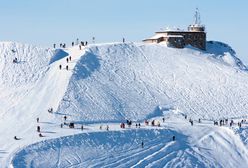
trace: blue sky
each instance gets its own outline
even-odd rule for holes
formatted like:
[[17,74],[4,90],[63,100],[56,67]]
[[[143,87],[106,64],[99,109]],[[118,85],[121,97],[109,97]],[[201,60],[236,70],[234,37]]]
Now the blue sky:
[[200,0],[87,0],[0,0],[0,19],[1,23],[0,30],[0,41],[15,41],[51,47],[53,43],[57,43],[64,42],[69,43],[78,37],[81,40],[90,42],[93,36],[96,38],[96,42],[106,42],[121,41],[122,37],[125,37],[127,41],[140,41],[145,38],[150,36],[160,28],[177,26],[184,29],[193,22],[193,15],[196,7],[200,9],[202,23],[206,25],[207,37],[208,40],[216,40],[228,43],[235,49],[239,57],[248,65],[248,47],[246,47],[246,40],[248,37],[248,22],[246,21],[248,17],[248,1],[244,0],[235,1],[219,0],[210,0],[206,1]]

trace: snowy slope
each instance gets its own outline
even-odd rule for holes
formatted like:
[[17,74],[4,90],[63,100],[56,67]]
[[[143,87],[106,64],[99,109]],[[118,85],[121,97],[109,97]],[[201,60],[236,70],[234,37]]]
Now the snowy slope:
[[[41,126],[43,131],[41,132],[52,135],[45,137],[47,138],[58,137],[64,134],[62,133],[53,135],[55,132],[51,129],[59,125],[62,119],[47,113],[48,108],[52,107],[56,111],[57,108],[66,90],[76,59],[84,54],[84,52],[74,48],[57,51],[50,49],[44,49],[37,47],[15,43],[2,43],[0,48],[1,58],[1,69],[0,73],[1,75],[0,80],[2,84],[0,89],[1,93],[0,100],[1,109],[0,114],[0,119],[1,123],[0,132],[2,138],[0,138],[1,150],[1,154],[5,157],[0,157],[0,165],[4,164],[9,161],[11,155],[6,155],[12,153],[21,146],[32,143],[40,140],[36,131],[37,125]],[[72,61],[67,64],[64,56],[73,55]],[[23,139],[20,143],[16,143],[13,139],[14,135]],[[13,63],[12,60],[17,57],[19,63]],[[36,119],[38,116],[41,120],[41,123],[37,124]],[[70,70],[66,71],[65,69],[65,65],[69,65]],[[63,69],[59,71],[59,64],[63,65]],[[68,135],[74,132],[70,133],[65,133]]]
[[[227,128],[222,128],[210,125],[207,121],[201,124],[197,124],[193,127],[179,115],[170,115],[163,124],[160,117],[161,127],[142,126],[141,128],[132,127],[121,131],[118,129],[118,125],[111,125],[110,129],[115,131],[106,131],[91,132],[90,129],[98,129],[90,127],[82,134],[45,141],[31,145],[17,153],[13,160],[13,166],[16,167],[79,167],[133,167],[212,167],[247,167],[248,163],[248,151],[241,141],[232,131]],[[172,141],[172,135],[176,136],[176,141]],[[142,140],[144,143],[144,148],[141,147]]]
[[[156,110],[158,106],[177,108],[185,113],[198,117],[213,119],[221,118],[226,116],[233,117],[246,115],[248,108],[247,102],[248,98],[246,92],[247,88],[248,76],[247,72],[242,70],[244,66],[240,67],[241,63],[231,65],[219,59],[223,48],[219,48],[219,42],[213,51],[213,46],[209,47],[209,52],[203,52],[191,49],[177,49],[169,48],[159,45],[132,44],[113,44],[99,45],[90,47],[84,56],[78,62],[71,78],[65,95],[59,106],[59,111],[63,111],[77,121],[89,122],[120,121],[126,119],[132,119],[141,120],[160,114]],[[230,57],[235,53],[225,51]]]
[[[0,167],[8,167],[12,160],[15,167],[36,165],[42,167],[49,164],[49,159],[37,160],[38,157],[45,157],[43,151],[58,155],[55,159],[59,164],[67,165],[64,161],[74,163],[73,158],[77,159],[76,153],[81,150],[75,144],[87,149],[87,155],[92,151],[98,151],[97,147],[98,137],[111,136],[112,138],[100,141],[103,145],[107,140],[114,141],[103,148],[102,158],[108,158],[112,155],[107,151],[114,147],[116,154],[123,150],[114,142],[125,136],[139,135],[144,138],[153,149],[160,145],[161,149],[155,150],[142,155],[143,149],[134,149],[129,141],[120,143],[126,146],[130,152],[137,152],[141,154],[131,161],[130,165],[149,165],[150,161],[155,166],[166,165],[167,161],[160,158],[172,149],[182,152],[171,157],[176,159],[169,163],[171,167],[195,165],[203,167],[210,167],[215,164],[219,167],[227,167],[225,158],[219,157],[224,150],[227,154],[226,158],[232,160],[231,166],[237,167],[241,161],[241,167],[247,165],[247,152],[239,137],[234,135],[229,129],[213,128],[212,124],[201,125],[188,132],[189,124],[174,117],[168,118],[168,122],[172,121],[172,126],[163,125],[162,129],[157,132],[170,136],[174,134],[187,139],[178,146],[167,139],[163,141],[164,135],[159,136],[154,145],[147,136],[154,136],[155,132],[148,127],[138,131],[121,132],[117,123],[126,119],[141,120],[162,116],[164,111],[174,109],[186,114],[194,119],[203,118],[212,120],[227,117],[239,117],[246,116],[248,96],[246,94],[248,78],[246,68],[238,58],[230,47],[216,42],[209,43],[206,52],[189,48],[181,49],[168,48],[161,45],[149,45],[134,43],[123,43],[91,45],[80,51],[78,46],[65,49],[53,50],[15,43],[0,43],[0,125],[0,143]],[[65,114],[68,116],[68,120],[78,123],[93,123],[92,127],[88,126],[88,134],[67,136],[82,133],[80,129],[59,128]],[[113,133],[99,133],[97,123],[113,123]],[[68,150],[68,146],[74,148],[72,155],[64,153],[64,158],[59,163],[59,150]],[[106,165],[116,162],[119,158],[114,158],[105,162],[100,160],[97,164]],[[39,138],[36,129],[37,125],[41,125],[42,133],[45,137]],[[87,161],[86,165],[90,166],[95,159],[93,153]],[[46,111],[51,106],[56,112],[51,115]],[[73,138],[85,138],[85,141],[79,140],[76,144]],[[196,154],[199,149],[203,150],[204,156]],[[13,65],[12,61],[16,56],[19,62]],[[182,162],[177,163],[177,159],[182,157],[186,159]],[[20,137],[20,141],[13,140],[14,135]],[[72,61],[66,62],[67,57],[72,56]],[[41,123],[36,123],[36,117],[40,117]],[[85,158],[79,157],[80,161],[86,162]],[[50,151],[49,146],[53,146],[54,151]],[[124,152],[123,157],[131,157]],[[63,69],[59,71],[59,65],[62,65]],[[162,148],[161,144],[170,145]],[[189,152],[184,153],[185,146]],[[70,70],[64,69],[67,64]],[[83,142],[90,142],[86,146]],[[201,138],[203,141],[194,141]],[[30,152],[37,148],[35,153]],[[201,149],[206,145],[207,149]],[[210,151],[211,157],[207,157]],[[121,161],[119,165],[126,163]]]

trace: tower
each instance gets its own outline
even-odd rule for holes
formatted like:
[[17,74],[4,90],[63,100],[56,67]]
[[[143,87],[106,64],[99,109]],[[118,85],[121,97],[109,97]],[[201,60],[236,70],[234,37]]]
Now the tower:
[[193,24],[188,26],[188,31],[189,31],[204,32],[205,30],[205,26],[201,24],[200,15],[199,9],[197,7],[194,15],[194,22]]

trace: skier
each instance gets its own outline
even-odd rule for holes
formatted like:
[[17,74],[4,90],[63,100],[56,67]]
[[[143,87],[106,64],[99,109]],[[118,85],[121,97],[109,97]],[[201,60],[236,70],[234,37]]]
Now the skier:
[[102,125],[100,125],[99,129],[102,130]]
[[81,45],[79,45],[79,49],[81,50]]
[[71,56],[69,56],[69,60],[71,61]]
[[39,118],[35,119],[37,120],[37,123],[39,123]]
[[74,42],[72,42],[72,46],[74,46]]
[[66,122],[67,117],[65,114],[64,119]]
[[40,132],[40,126],[37,126],[37,132]]
[[201,123],[201,119],[199,118],[198,122]]
[[141,125],[141,124],[139,123],[138,125],[140,129]]
[[66,58],[67,63],[70,61],[68,60],[70,59]]
[[63,128],[63,123],[62,124],[61,122],[60,127]]
[[84,128],[82,124],[81,129],[82,131]]
[[175,141],[175,136],[174,137],[173,135],[172,140]]
[[142,141],[141,146],[143,149],[144,145],[144,142]]
[[59,69],[61,70],[62,69],[62,65],[59,65]]
[[66,66],[66,70],[70,69],[69,68],[67,64]]
[[40,133],[39,132],[39,137],[43,137],[44,136]]
[[107,124],[106,128],[107,132],[109,130],[109,126]]
[[164,117],[162,118],[163,122],[165,122],[165,118]]

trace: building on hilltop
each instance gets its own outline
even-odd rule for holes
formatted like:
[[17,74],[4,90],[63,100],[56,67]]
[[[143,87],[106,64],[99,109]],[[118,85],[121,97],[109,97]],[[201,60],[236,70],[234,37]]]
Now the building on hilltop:
[[205,26],[201,24],[200,19],[200,14],[197,8],[194,17],[194,24],[188,26],[188,30],[186,31],[178,29],[168,29],[161,31],[157,32],[156,31],[154,36],[150,38],[143,40],[143,42],[148,43],[158,43],[165,44],[165,45],[177,48],[183,48],[187,45],[190,45],[194,47],[198,48],[202,50],[206,50],[206,37]]

